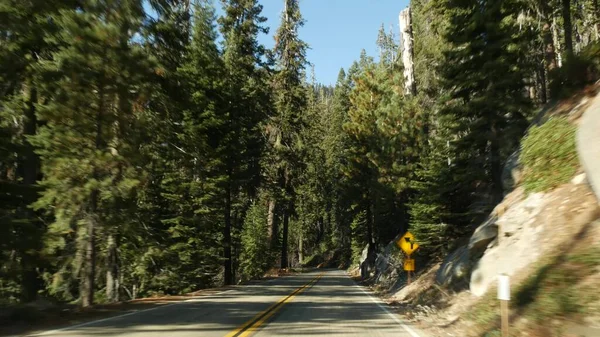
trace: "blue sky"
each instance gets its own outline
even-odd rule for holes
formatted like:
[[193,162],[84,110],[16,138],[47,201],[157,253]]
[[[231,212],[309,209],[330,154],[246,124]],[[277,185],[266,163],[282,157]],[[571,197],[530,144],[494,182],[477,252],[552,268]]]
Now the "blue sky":
[[[317,81],[326,84],[335,84],[340,68],[348,68],[354,60],[359,58],[361,49],[365,49],[369,55],[376,56],[377,52],[376,44],[377,34],[382,23],[388,32],[392,25],[395,33],[398,36],[398,15],[400,11],[408,6],[408,0],[301,0],[301,10],[306,22],[300,33],[300,37],[309,44],[308,59],[315,67]],[[274,43],[272,36],[275,32],[279,23],[284,0],[259,0],[263,7],[263,15],[267,17],[270,30],[270,36],[262,36],[260,40],[266,47],[272,47]]]
[[[305,25],[300,32],[300,37],[309,44],[308,61],[314,65],[317,81],[323,84],[335,84],[340,68],[347,69],[353,62],[359,58],[361,50],[365,49],[370,56],[377,56],[376,39],[380,27],[383,23],[387,32],[392,28],[397,38],[399,33],[398,20],[399,12],[408,6],[409,0],[300,0],[301,10],[305,20]],[[268,48],[272,48],[274,44],[273,36],[280,22],[280,15],[283,8],[284,0],[258,0],[263,6],[263,15],[268,18],[267,24],[270,28],[269,35],[260,35],[260,42]],[[220,0],[213,0],[219,15],[222,14]],[[151,11],[145,3],[146,10]]]

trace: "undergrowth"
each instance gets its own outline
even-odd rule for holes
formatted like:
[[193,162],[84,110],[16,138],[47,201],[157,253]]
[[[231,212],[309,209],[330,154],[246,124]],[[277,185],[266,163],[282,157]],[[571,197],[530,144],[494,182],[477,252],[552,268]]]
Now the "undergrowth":
[[524,139],[522,143],[522,151],[520,156],[520,160],[524,167],[523,174],[523,184],[526,191],[531,192],[539,192],[551,189],[569,181],[577,171],[579,164],[576,149],[576,142],[575,137],[576,131],[576,127],[565,118],[554,117],[550,119],[542,125],[533,127]]
[[[524,319],[528,326],[513,329],[511,336],[518,336],[520,331],[524,328],[543,331],[547,337],[558,336],[562,333],[563,324],[549,325],[548,322],[575,321],[579,318],[589,313],[590,304],[599,299],[597,289],[593,289],[589,286],[581,286],[580,282],[596,272],[597,267],[600,266],[600,247],[586,248],[575,253],[556,257],[541,264],[539,268],[521,284],[514,288],[511,295],[511,326],[515,326],[520,319]],[[475,324],[476,330],[481,332],[480,336],[496,336],[500,327],[500,305],[496,297],[496,289],[492,289],[467,313],[467,319]]]

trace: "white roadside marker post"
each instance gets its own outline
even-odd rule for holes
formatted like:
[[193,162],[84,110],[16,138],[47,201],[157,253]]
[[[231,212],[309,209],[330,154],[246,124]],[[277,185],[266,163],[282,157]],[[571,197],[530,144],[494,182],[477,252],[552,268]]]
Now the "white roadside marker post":
[[509,337],[509,306],[508,304],[510,300],[510,286],[509,275],[502,274],[498,276],[498,298],[501,304],[501,321],[502,337]]

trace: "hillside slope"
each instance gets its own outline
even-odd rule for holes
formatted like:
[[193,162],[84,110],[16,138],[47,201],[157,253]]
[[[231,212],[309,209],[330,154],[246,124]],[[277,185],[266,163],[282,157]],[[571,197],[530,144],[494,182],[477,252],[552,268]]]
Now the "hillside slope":
[[[511,177],[514,188],[475,231],[471,237],[462,239],[462,243],[441,262],[418,271],[419,278],[407,287],[404,275],[398,268],[379,268],[374,277],[378,289],[410,320],[420,322],[436,336],[499,336],[499,304],[496,298],[496,276],[501,273],[510,275],[512,286],[511,316],[512,336],[600,336],[600,296],[595,295],[600,284],[600,211],[598,200],[588,181],[597,182],[595,165],[600,164],[594,151],[600,148],[600,134],[593,132],[592,121],[600,121],[600,96],[596,95],[598,86],[588,88],[572,98],[547,107],[533,123],[543,126],[530,129],[529,141],[525,140],[521,147],[521,153],[508,162],[505,170]],[[576,130],[586,159],[577,156],[574,143]],[[379,260],[390,260],[398,255],[392,248],[380,255]],[[517,162],[519,158],[527,160],[526,164]]]

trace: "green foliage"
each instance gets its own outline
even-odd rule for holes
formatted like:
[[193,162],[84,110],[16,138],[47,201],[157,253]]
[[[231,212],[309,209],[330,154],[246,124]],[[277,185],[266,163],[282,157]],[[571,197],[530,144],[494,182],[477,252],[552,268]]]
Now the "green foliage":
[[589,296],[589,287],[577,285],[588,276],[594,273],[595,268],[600,264],[599,252],[597,248],[588,248],[563,256],[556,257],[551,261],[547,261],[538,268],[536,272],[532,275],[516,290],[514,305],[526,316],[539,323],[544,322],[551,318],[556,317],[569,318],[585,311],[588,304],[597,299],[597,297]]
[[362,254],[362,252],[365,248],[368,242],[362,229],[366,226],[366,216],[365,212],[359,212],[354,218],[351,224],[352,236],[351,248],[352,250],[351,260],[353,265],[358,265]]
[[[156,294],[174,294],[258,277],[279,261],[282,267],[299,263],[345,266],[358,260],[366,244],[383,245],[408,228],[417,235],[427,256],[437,257],[501,196],[500,165],[514,149],[528,121],[531,100],[523,94],[528,88],[540,102],[543,96],[586,84],[599,74],[598,43],[589,43],[598,17],[593,5],[573,6],[572,25],[579,38],[559,69],[557,56],[564,53],[552,39],[552,29],[570,31],[565,18],[552,23],[559,1],[487,0],[416,0],[412,1],[417,94],[407,96],[397,37],[381,28],[377,40],[380,55],[376,60],[365,53],[346,71],[342,69],[334,88],[306,80],[307,45],[300,37],[303,21],[299,0],[286,0],[280,26],[275,33],[275,48],[269,52],[258,42],[267,29],[259,0],[221,0],[222,16],[218,20],[211,1],[148,0],[106,1],[90,0],[0,1],[0,298],[9,303],[32,300],[38,294],[85,305]],[[522,147],[528,190],[546,189],[568,179],[576,166],[572,126],[553,120],[540,128],[534,128]],[[589,255],[580,263],[596,263]]]
[[524,75],[529,69],[530,65],[521,55],[521,49],[525,47],[527,40],[517,21],[520,12],[517,0],[498,0],[483,2],[473,1],[445,1],[445,8],[449,14],[449,26],[445,35],[452,48],[446,53],[443,68],[443,85],[448,91],[447,103],[440,112],[451,121],[449,125],[456,138],[452,143],[456,156],[456,165],[464,169],[462,186],[480,186],[480,197],[490,196],[493,202],[499,202],[502,197],[502,187],[501,174],[503,161],[516,145],[527,125],[527,118],[530,112],[531,100],[522,94],[526,84]]
[[269,252],[268,240],[267,217],[267,209],[264,200],[259,200],[252,204],[248,210],[241,236],[242,250],[240,257],[241,263],[240,265],[241,279],[244,280],[256,279],[262,277],[271,266],[273,257]]
[[567,97],[577,90],[582,88],[586,85],[592,83],[597,79],[600,72],[598,65],[600,61],[599,48],[596,43],[587,47],[590,48],[579,55],[573,55],[568,58],[562,67],[554,69],[550,72],[550,84],[549,88],[551,96],[561,99]]
[[551,189],[569,181],[577,171],[579,164],[576,149],[576,142],[575,137],[576,131],[576,127],[569,122],[566,118],[557,117],[553,117],[540,126],[535,126],[531,128],[527,136],[523,139],[520,161],[524,165],[523,178],[523,183],[526,190],[530,192],[537,192],[544,191]]

